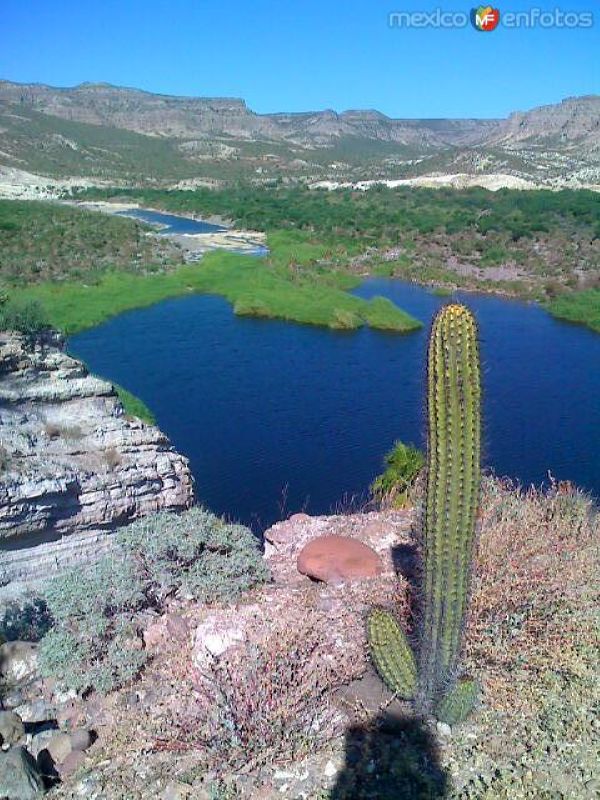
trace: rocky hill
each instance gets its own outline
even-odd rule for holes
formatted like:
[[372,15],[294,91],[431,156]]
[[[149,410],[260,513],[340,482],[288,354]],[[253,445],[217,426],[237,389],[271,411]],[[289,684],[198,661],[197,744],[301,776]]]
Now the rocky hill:
[[55,177],[85,176],[106,179],[170,182],[195,179],[218,181],[248,177],[259,179],[286,176],[301,178],[411,178],[426,174],[483,173],[503,172],[525,178],[571,177],[580,173],[589,184],[596,180],[584,170],[597,167],[599,154],[600,96],[569,98],[558,104],[514,113],[507,119],[393,119],[375,110],[319,111],[300,113],[256,114],[239,98],[175,97],[104,84],[82,84],[71,89],[0,81],[0,129],[2,133],[0,165]]
[[143,134],[181,139],[226,135],[236,139],[286,141],[297,144],[324,146],[341,137],[348,136],[429,147],[479,142],[498,129],[500,122],[492,120],[414,120],[392,119],[374,110],[351,110],[340,113],[330,110],[301,113],[258,114],[249,109],[243,99],[178,97],[154,94],[135,89],[118,87],[107,84],[86,84],[64,89],[37,84],[18,84],[2,81],[0,85],[0,102],[72,121],[123,129]]
[[0,333],[0,566],[4,580],[43,575],[49,566],[81,559],[89,551],[97,551],[110,529],[161,509],[186,509],[193,501],[193,482],[186,458],[174,451],[165,435],[157,428],[125,415],[112,384],[90,375],[84,365],[64,353],[64,342],[58,334],[47,333],[33,343],[20,333]]

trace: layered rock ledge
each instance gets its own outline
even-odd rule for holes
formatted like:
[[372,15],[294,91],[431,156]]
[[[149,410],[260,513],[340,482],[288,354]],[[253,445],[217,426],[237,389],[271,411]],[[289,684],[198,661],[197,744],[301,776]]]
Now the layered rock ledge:
[[174,450],[166,436],[156,427],[126,414],[111,383],[90,375],[84,364],[66,355],[64,338],[52,331],[33,338],[18,333],[0,332],[0,571],[5,579],[37,578],[49,568],[85,558],[87,552],[101,548],[112,529],[159,510],[179,510],[191,506],[194,496],[193,481],[187,459]]

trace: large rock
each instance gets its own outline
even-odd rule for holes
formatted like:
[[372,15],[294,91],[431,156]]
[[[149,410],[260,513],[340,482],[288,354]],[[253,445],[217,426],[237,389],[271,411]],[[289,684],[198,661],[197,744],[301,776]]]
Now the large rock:
[[0,754],[0,797],[4,800],[32,800],[40,795],[44,788],[42,778],[36,762],[24,747],[13,747],[8,751]]
[[375,577],[383,573],[383,565],[379,556],[372,548],[358,540],[347,536],[331,535],[324,535],[314,539],[304,546],[297,558],[297,566],[299,572],[312,578],[328,583],[335,583]]
[[30,680],[36,676],[38,664],[38,649],[36,644],[29,642],[21,641],[5,642],[0,647],[0,676],[10,684]]
[[174,451],[165,435],[158,428],[126,415],[111,383],[90,375],[83,364],[65,354],[65,342],[57,333],[45,333],[32,342],[20,333],[0,333],[0,441],[3,472],[0,493],[0,563],[9,579],[31,578],[58,564],[75,562],[103,548],[108,533],[115,527],[163,509],[182,510],[193,502],[193,483],[187,459]]
[[13,712],[7,711],[0,711],[0,744],[7,745],[16,744],[25,734],[23,722],[19,716]]

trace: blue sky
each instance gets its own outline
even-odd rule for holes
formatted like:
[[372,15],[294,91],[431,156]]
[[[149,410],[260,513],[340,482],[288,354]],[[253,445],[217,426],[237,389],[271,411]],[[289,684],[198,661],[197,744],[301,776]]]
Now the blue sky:
[[595,12],[594,27],[586,29],[499,29],[483,34],[471,29],[393,29],[387,24],[390,11],[432,11],[439,7],[446,11],[468,12],[471,6],[461,1],[409,0],[278,0],[97,0],[0,0],[0,76],[10,80],[68,86],[85,81],[102,81],[170,94],[243,97],[254,110],[262,112],[322,109],[375,108],[396,117],[495,117],[574,95],[600,93],[600,5],[597,0],[497,3],[501,13],[532,9]]

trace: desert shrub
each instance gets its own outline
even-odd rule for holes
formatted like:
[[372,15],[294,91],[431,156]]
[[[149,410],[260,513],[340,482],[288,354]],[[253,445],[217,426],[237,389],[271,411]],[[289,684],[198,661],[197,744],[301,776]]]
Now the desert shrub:
[[514,677],[516,669],[525,669],[531,674],[549,670],[568,676],[577,660],[573,653],[589,635],[590,622],[585,619],[586,610],[598,603],[591,595],[595,591],[600,527],[600,516],[591,499],[570,483],[554,482],[546,492],[532,487],[525,489],[505,480],[486,478],[483,483],[481,528],[471,611],[467,628],[467,649],[472,668],[486,670],[487,702],[512,710],[525,698],[515,698]]
[[197,507],[177,516],[163,513],[143,518],[117,534],[119,544],[144,574],[148,590],[160,604],[165,597],[179,593],[203,602],[231,601],[246,590],[268,579],[268,570],[262,558],[257,540],[248,529],[240,525],[227,524],[209,512]]
[[143,647],[143,611],[162,612],[167,598],[180,593],[204,602],[231,599],[269,576],[256,541],[248,529],[225,523],[199,507],[179,515],[163,512],[132,524],[116,535],[115,549],[86,570],[72,569],[56,577],[45,592],[48,607],[55,624],[41,642],[40,661],[43,674],[57,678],[65,685],[81,691],[91,687],[103,693],[116,688],[138,676],[148,657]]
[[243,648],[234,648],[213,659],[204,673],[196,676],[197,704],[194,723],[196,743],[214,764],[226,765],[233,769],[249,764],[256,766],[299,757],[316,750],[339,731],[340,721],[331,702],[331,690],[344,680],[344,668],[322,654],[322,633],[309,614],[298,627],[282,621],[271,629],[264,639],[252,641]]
[[46,599],[55,624],[42,640],[40,648],[40,662],[43,675],[57,678],[66,685],[79,691],[92,688],[105,693],[137,676],[146,660],[142,649],[139,626],[136,626],[136,613],[147,605],[142,577],[133,562],[111,554],[103,558],[85,572],[77,568],[69,570],[51,581],[46,593]]
[[36,642],[43,638],[52,625],[52,618],[45,600],[40,597],[35,597],[24,602],[12,601],[5,606],[0,617],[0,637],[5,641],[14,641],[18,640]]
[[0,302],[0,330],[15,330],[29,335],[34,334],[48,327],[49,323],[46,315],[40,303],[36,301],[14,301],[7,297],[4,302]]
[[422,452],[413,446],[397,441],[392,450],[387,453],[384,459],[385,469],[384,473],[376,477],[371,486],[371,492],[374,499],[379,503],[398,507],[402,507],[407,501],[409,492],[425,462]]

